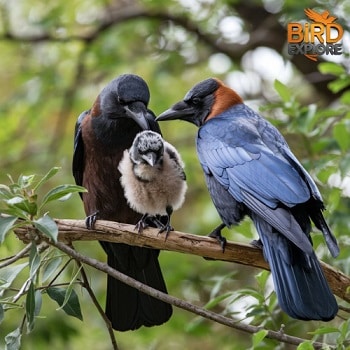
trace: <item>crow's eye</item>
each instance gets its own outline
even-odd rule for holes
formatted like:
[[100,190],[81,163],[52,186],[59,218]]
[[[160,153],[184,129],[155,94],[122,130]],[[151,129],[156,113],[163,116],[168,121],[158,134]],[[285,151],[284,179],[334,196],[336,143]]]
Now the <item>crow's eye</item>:
[[192,98],[192,102],[194,105],[198,105],[201,101],[202,100],[198,97],[194,97]]
[[126,105],[127,103],[127,102],[118,96],[118,103],[122,105]]

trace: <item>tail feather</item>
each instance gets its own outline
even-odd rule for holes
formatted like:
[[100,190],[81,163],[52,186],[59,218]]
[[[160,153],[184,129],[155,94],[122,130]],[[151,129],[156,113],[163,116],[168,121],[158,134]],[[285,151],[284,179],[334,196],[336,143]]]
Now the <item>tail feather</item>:
[[281,308],[289,315],[294,318],[304,320],[317,320],[328,321],[334,318],[338,311],[338,306],[335,298],[330,289],[315,253],[308,255],[289,241],[281,234],[274,230],[269,224],[258,218],[253,218],[263,244],[264,256],[269,263],[278,300]]
[[327,246],[333,257],[337,257],[339,254],[340,250],[335,237],[328,226],[327,223],[324,218],[321,211],[318,211],[318,212],[312,215],[311,217],[317,228],[321,230],[324,236]]
[[[172,314],[172,309],[171,305],[167,304],[121,282],[108,275],[107,286],[106,309],[106,315],[111,322],[114,329],[120,331],[135,330],[143,326],[149,327],[162,324],[169,320]],[[163,292],[167,293],[166,286],[159,266],[158,257],[159,251],[146,248],[133,247],[122,244],[116,244],[101,242],[108,254],[108,265],[147,285]],[[137,263],[135,258],[137,255]]]

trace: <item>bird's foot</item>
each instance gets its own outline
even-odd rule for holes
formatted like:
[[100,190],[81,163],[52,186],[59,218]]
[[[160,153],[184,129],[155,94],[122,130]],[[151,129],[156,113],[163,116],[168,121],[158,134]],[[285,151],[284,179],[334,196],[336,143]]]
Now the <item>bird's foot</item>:
[[138,234],[141,234],[143,231],[145,229],[150,226],[149,225],[147,222],[148,219],[150,218],[148,214],[146,212],[136,224],[134,229],[137,230]]
[[263,249],[263,244],[261,240],[259,238],[258,240],[254,240],[250,242],[251,245],[257,248],[262,249]]
[[92,214],[86,217],[85,222],[86,227],[90,230],[92,230],[94,227],[96,220],[97,222],[99,212],[97,211]]
[[166,232],[165,237],[165,241],[166,241],[170,231],[174,231],[174,229],[170,224],[170,219],[173,212],[173,208],[171,206],[167,206],[166,209],[166,214],[167,212],[166,219],[166,223],[161,226],[164,226],[160,229],[159,233],[161,233]]
[[174,228],[169,224],[171,223],[166,223],[168,224],[162,225],[162,227],[159,231],[159,233],[161,233],[166,232],[165,237],[165,242],[167,239],[170,231],[174,231]]
[[225,237],[222,236],[221,231],[226,225],[225,224],[221,224],[213,230],[208,236],[212,238],[215,238],[219,243],[222,249],[223,254],[224,253],[227,241]]
[[143,230],[147,228],[148,227],[150,226],[144,221],[143,220],[139,220],[135,226],[134,230],[137,230],[138,234],[142,234]]

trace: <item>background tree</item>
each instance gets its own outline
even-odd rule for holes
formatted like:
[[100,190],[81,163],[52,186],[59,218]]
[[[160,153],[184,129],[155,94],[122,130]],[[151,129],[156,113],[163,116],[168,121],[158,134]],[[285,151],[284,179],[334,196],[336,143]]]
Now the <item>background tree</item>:
[[[117,75],[128,72],[141,75],[148,83],[151,91],[150,107],[157,115],[182,97],[184,93],[197,82],[210,76],[220,77],[240,93],[247,103],[275,123],[287,138],[294,152],[317,181],[327,205],[326,216],[341,244],[341,256],[330,261],[319,234],[313,236],[319,257],[348,274],[350,252],[348,248],[349,216],[350,114],[349,72],[350,68],[349,51],[350,42],[349,25],[350,5],[345,1],[326,2],[322,1],[233,1],[229,0],[211,1],[153,0],[141,1],[95,1],[47,2],[28,0],[24,2],[0,1],[0,62],[1,66],[0,107],[0,183],[10,183],[6,175],[10,172],[15,180],[21,174],[44,174],[54,166],[62,167],[61,173],[42,185],[43,191],[63,183],[72,183],[71,162],[74,124],[81,111],[89,108],[102,87]],[[245,322],[278,330],[283,323],[285,333],[310,338],[309,332],[325,325],[342,330],[317,337],[332,344],[348,336],[348,325],[339,318],[327,325],[292,320],[279,310],[268,274],[252,268],[220,262],[209,262],[193,256],[162,252],[161,263],[170,293],[198,305],[209,303],[212,310]],[[121,348],[194,349],[245,349],[252,346],[252,337],[176,309],[171,321],[164,326],[116,335]],[[23,338],[23,349],[62,348],[83,349],[99,343],[99,349],[110,349],[110,343],[102,320],[83,289],[78,289],[84,322],[66,316],[50,298],[43,298],[42,312],[33,332]],[[210,200],[196,156],[193,139],[196,129],[184,123],[161,125],[165,137],[179,149],[186,164],[189,189],[185,206],[173,216],[173,224],[177,230],[206,235],[220,220]],[[321,63],[309,60],[302,55],[288,56],[286,49],[286,23],[305,19],[305,6],[316,9],[328,9],[344,28],[343,55]],[[80,198],[76,196],[63,204],[47,204],[51,217],[68,218],[84,218]],[[238,227],[224,231],[228,239],[248,242],[257,236],[250,222],[246,220]],[[105,275],[87,268],[88,277],[100,303],[104,304]],[[0,340],[18,326],[22,310],[11,310],[13,317],[6,317],[0,328]],[[1,246],[1,257],[8,256],[22,250],[22,244],[10,234]],[[105,256],[98,244],[81,242],[76,248],[87,255],[104,260]],[[269,349],[289,346],[264,339],[257,347]],[[71,280],[76,271],[70,264],[62,275],[66,282]],[[349,315],[343,311],[339,314],[347,320]]]

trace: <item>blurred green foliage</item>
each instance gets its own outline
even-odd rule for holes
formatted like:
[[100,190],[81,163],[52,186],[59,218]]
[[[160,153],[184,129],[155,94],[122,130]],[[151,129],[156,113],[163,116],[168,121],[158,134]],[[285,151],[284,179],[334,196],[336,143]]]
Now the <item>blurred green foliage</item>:
[[[28,1],[0,1],[0,62],[1,66],[0,107],[0,182],[9,186],[8,173],[16,178],[33,174],[43,176],[53,167],[62,167],[61,171],[42,185],[42,194],[65,183],[73,183],[71,172],[74,124],[78,115],[90,107],[103,86],[117,75],[128,72],[138,74],[148,82],[151,93],[150,107],[157,115],[183,96],[191,86],[209,76],[218,76],[238,91],[248,104],[274,123],[286,137],[293,151],[318,183],[327,207],[326,217],[340,243],[342,253],[336,260],[330,259],[320,234],[315,232],[314,244],[321,259],[349,274],[349,228],[350,185],[349,174],[350,160],[349,25],[350,5],[344,1],[323,1],[259,0],[255,1],[209,0],[182,1],[138,0],[77,0],[66,2]],[[276,330],[283,329],[287,334],[337,344],[339,349],[345,349],[349,340],[349,323],[339,318],[326,324],[289,319],[278,307],[268,273],[237,265],[206,261],[197,257],[162,251],[160,261],[171,294],[237,319]],[[288,345],[266,339],[264,332],[251,336],[199,318],[176,308],[172,319],[164,326],[116,334],[121,349],[249,349],[291,349]],[[103,323],[84,289],[75,288],[85,322],[66,316],[54,300],[43,296],[40,315],[32,332],[22,336],[23,349],[89,349],[92,345],[102,350],[111,348]],[[185,162],[189,188],[185,205],[172,216],[175,229],[198,234],[208,234],[220,221],[208,194],[194,148],[195,127],[185,123],[175,122],[160,124],[165,138],[179,149]],[[304,20],[304,7],[330,10],[344,27],[344,53],[337,61],[309,62],[306,57],[293,58],[285,54],[285,26],[288,21]],[[55,200],[45,206],[51,218],[83,218],[84,214],[79,195],[74,195],[70,200],[58,205]],[[4,314],[0,310],[0,348],[4,346],[4,339],[22,323],[22,310],[11,309]],[[246,220],[240,226],[224,231],[228,239],[247,242],[257,237],[250,220]],[[105,275],[87,268],[91,284],[100,302],[104,304]],[[2,258],[16,254],[24,245],[9,233],[0,248]],[[104,260],[105,256],[98,243],[78,243],[75,247],[84,254]],[[77,270],[70,266],[60,277],[62,283],[70,283]],[[318,81],[328,79],[331,74],[328,90],[319,88]],[[62,259],[60,267],[67,262],[67,258],[55,255],[49,259]],[[25,279],[25,273],[20,271],[17,278]],[[309,349],[309,344],[305,343],[299,349]]]

